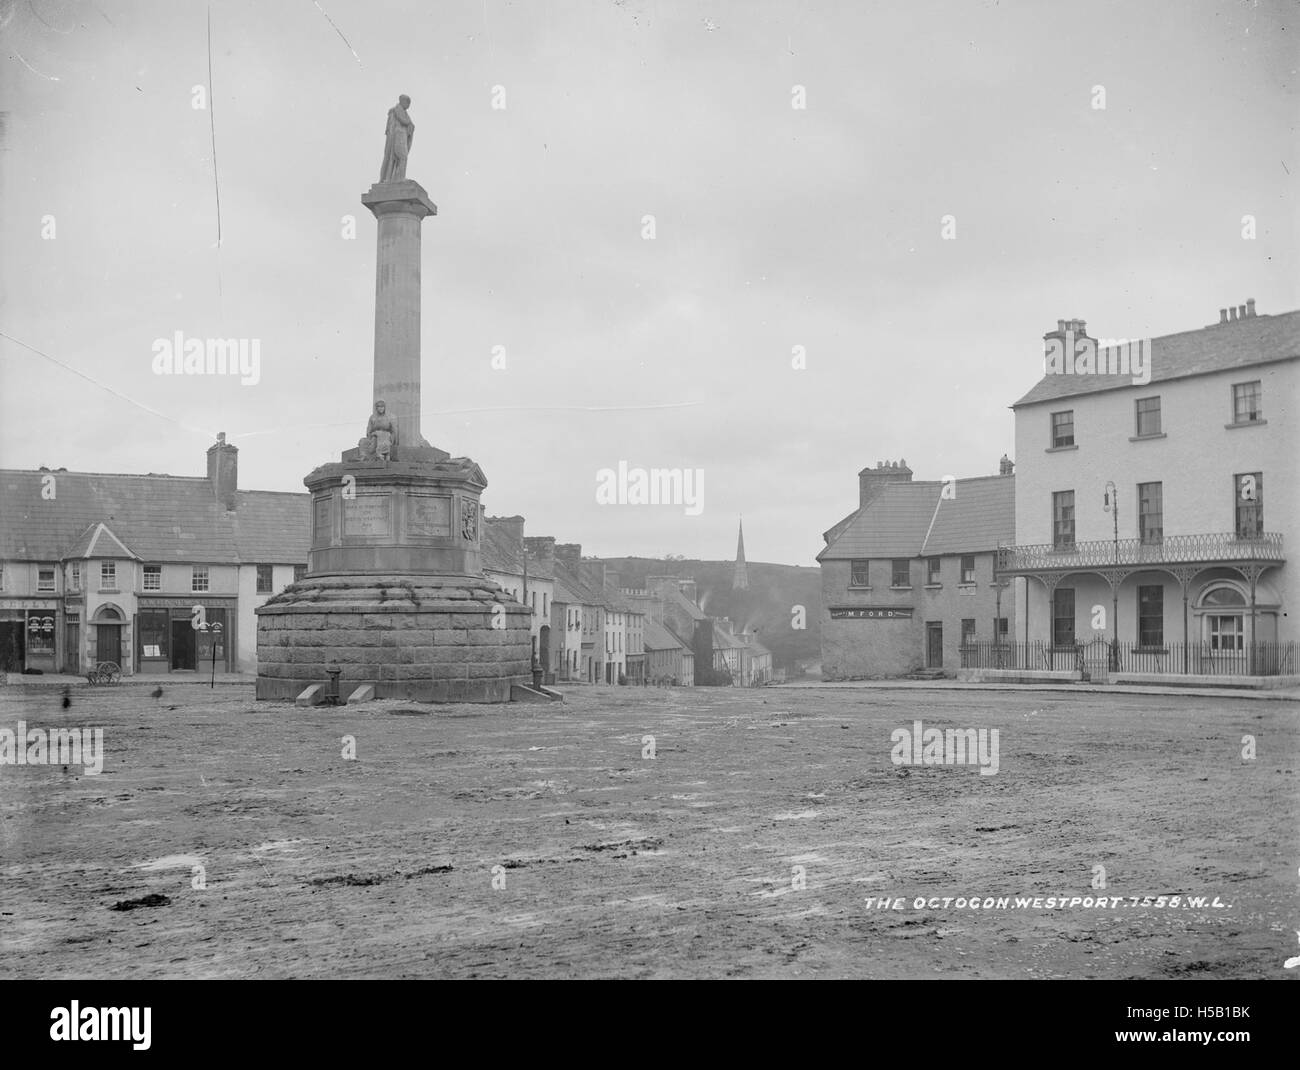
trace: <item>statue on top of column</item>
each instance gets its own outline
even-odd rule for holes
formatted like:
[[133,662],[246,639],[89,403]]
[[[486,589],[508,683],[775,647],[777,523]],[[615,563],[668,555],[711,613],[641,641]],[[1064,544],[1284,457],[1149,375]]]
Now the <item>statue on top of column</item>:
[[404,94],[399,97],[399,103],[388,110],[385,147],[380,179],[381,182],[393,182],[405,180],[407,160],[414,133],[414,122],[409,118],[410,97]]

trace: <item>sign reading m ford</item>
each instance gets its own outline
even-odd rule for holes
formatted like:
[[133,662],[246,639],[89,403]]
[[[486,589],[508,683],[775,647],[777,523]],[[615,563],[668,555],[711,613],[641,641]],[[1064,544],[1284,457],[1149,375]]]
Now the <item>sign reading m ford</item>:
[[914,608],[907,606],[873,607],[868,606],[854,606],[850,607],[830,607],[829,611],[831,619],[911,619]]

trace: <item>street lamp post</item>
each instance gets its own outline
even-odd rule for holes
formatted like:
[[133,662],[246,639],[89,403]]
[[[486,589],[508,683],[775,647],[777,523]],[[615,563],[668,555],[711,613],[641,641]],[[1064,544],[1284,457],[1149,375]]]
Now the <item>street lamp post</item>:
[[[210,688],[215,688],[215,665],[218,647],[223,631],[223,625],[218,621],[208,622],[204,612],[196,612],[192,624],[193,629],[197,632],[210,634],[212,638],[211,647],[211,665]],[[195,606],[195,610],[201,610],[203,607]]]
[[[1118,570],[1118,506],[1117,489],[1114,482],[1108,480],[1105,485],[1104,502],[1104,509],[1112,514],[1113,524],[1113,564]],[[1112,618],[1111,671],[1118,671],[1118,571],[1111,577],[1112,595]]]

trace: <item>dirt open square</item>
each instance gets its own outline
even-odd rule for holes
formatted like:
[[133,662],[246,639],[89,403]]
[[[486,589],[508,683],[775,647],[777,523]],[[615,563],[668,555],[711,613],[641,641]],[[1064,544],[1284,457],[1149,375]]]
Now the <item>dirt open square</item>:
[[[0,728],[102,727],[106,760],[99,776],[56,765],[0,765],[0,975],[7,977],[1097,977],[1287,977],[1300,926],[1297,703],[1288,701],[1032,691],[577,688],[561,704],[431,707],[388,701],[337,709],[254,703],[250,686],[170,687],[158,701],[140,687],[76,689],[66,711],[54,687],[0,687]],[[1000,755],[996,776],[969,765],[895,766],[891,733],[918,720],[927,727],[999,729]],[[1207,906],[1144,906],[1142,896],[1206,896]],[[1106,906],[1047,908],[1055,896],[1112,899]],[[983,908],[987,897],[1041,897],[1040,906]],[[1245,735],[1255,737],[1256,758],[1242,759]],[[866,897],[889,897],[890,909],[867,908]],[[981,907],[957,909],[954,899],[973,895]]]

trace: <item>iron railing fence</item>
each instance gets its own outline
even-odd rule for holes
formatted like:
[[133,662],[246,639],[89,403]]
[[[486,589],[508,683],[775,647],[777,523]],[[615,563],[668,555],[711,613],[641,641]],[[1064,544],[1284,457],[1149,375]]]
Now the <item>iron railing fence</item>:
[[1137,538],[1086,541],[1060,545],[1047,544],[1005,545],[998,548],[998,571],[1009,572],[1054,569],[1077,569],[1098,567],[1242,561],[1285,561],[1281,533],[1266,533],[1255,536],[1241,536],[1231,533],[1170,535],[1147,541]]
[[1098,639],[1085,644],[1054,646],[1046,640],[1011,642],[978,641],[960,646],[961,668],[1044,670],[1074,670],[1103,669],[1110,673],[1129,672],[1229,676],[1271,676],[1296,674],[1300,669],[1295,642],[1244,641],[1238,648],[1227,649],[1204,642],[1170,642],[1154,646],[1122,641],[1118,643]]

